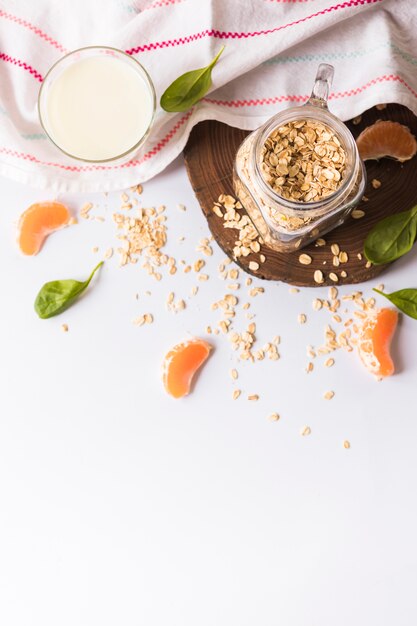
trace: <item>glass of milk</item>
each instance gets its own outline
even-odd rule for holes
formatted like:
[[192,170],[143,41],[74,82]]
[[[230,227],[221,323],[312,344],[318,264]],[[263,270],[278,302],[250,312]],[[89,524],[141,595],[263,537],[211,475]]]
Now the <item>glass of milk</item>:
[[109,47],[86,47],[72,52],[61,59],[49,70],[43,82],[39,93],[38,106],[39,115],[42,126],[50,140],[66,155],[82,161],[100,163],[131,158],[144,141],[151,128],[156,108],[156,98],[153,83],[145,69],[132,57],[119,50]]

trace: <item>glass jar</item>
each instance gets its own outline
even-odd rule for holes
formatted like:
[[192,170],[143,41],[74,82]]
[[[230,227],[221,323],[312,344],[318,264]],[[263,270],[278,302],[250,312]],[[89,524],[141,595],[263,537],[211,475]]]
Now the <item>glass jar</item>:
[[[345,124],[328,111],[327,101],[334,70],[330,64],[320,64],[311,96],[305,105],[291,108],[277,114],[257,130],[248,135],[238,149],[234,166],[233,181],[235,192],[266,245],[278,251],[291,251],[299,249],[343,223],[353,209],[362,198],[366,183],[366,173],[353,136]],[[313,125],[318,122],[325,125],[334,134],[344,151],[345,160],[343,174],[338,187],[327,196],[315,201],[301,201],[279,195],[266,180],[262,172],[262,156],[265,149],[265,143],[273,132],[289,123],[303,120]]]

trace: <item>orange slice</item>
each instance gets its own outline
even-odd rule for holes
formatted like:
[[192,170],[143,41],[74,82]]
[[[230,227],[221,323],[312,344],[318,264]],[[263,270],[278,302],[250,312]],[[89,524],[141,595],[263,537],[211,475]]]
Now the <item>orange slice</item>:
[[163,380],[166,391],[175,398],[180,398],[189,394],[193,378],[197,371],[207,359],[212,348],[210,344],[199,338],[196,338],[176,345],[165,356],[163,367]]
[[27,255],[36,255],[40,250],[46,237],[51,233],[69,224],[71,216],[66,206],[58,202],[43,202],[32,205],[21,215],[18,226],[18,244],[22,252]]
[[361,132],[356,141],[360,156],[364,160],[379,159],[383,157],[390,157],[402,162],[410,159],[417,153],[417,140],[407,127],[397,122],[379,120],[374,124],[366,128]]
[[394,373],[394,364],[390,354],[390,346],[398,321],[398,312],[390,308],[383,308],[377,311],[376,315],[368,318],[364,322],[358,340],[358,346],[359,354],[366,368],[374,375],[379,378],[390,376]]

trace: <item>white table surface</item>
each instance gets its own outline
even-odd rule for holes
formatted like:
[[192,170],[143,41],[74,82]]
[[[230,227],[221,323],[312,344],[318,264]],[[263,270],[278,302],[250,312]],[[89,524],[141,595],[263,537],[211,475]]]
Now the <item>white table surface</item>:
[[[85,221],[51,236],[37,258],[23,258],[15,244],[15,223],[20,213],[34,201],[49,199],[48,194],[2,179],[0,223],[1,303],[0,346],[0,625],[5,626],[340,626],[412,626],[417,620],[416,478],[417,474],[417,322],[403,318],[394,344],[399,374],[377,384],[354,355],[338,351],[334,368],[326,369],[318,358],[314,372],[306,375],[306,344],[320,345],[329,313],[312,311],[313,296],[326,297],[327,289],[306,289],[291,295],[286,284],[266,284],[266,293],[252,301],[260,344],[278,334],[282,337],[280,361],[237,365],[242,398],[233,402],[230,370],[237,362],[224,335],[209,338],[216,348],[190,396],[178,402],[165,395],[159,375],[163,354],[174,344],[190,335],[204,336],[207,324],[215,325],[220,315],[209,308],[227,292],[216,270],[224,255],[217,247],[208,262],[209,282],[198,284],[193,273],[180,273],[156,283],[139,265],[119,268],[116,256],[107,262],[85,298],[61,316],[39,321],[33,310],[34,296],[45,281],[57,278],[85,278],[107,247],[118,245],[111,213],[121,205],[120,195],[63,196],[75,214],[87,199],[97,204],[92,213],[107,216],[104,223]],[[197,241],[209,232],[179,160],[162,175],[144,186],[143,206],[167,204],[169,234],[167,250],[179,260],[195,261]],[[383,279],[388,290],[416,286],[416,251],[396,264]],[[165,310],[165,300],[170,290],[187,301],[187,310],[176,315]],[[146,311],[154,314],[155,324],[138,329],[131,320]],[[247,322],[241,310],[234,325],[241,330]],[[280,422],[270,423],[266,416],[276,410],[281,416]],[[326,402],[321,395],[328,389],[336,391],[334,399]],[[300,428],[309,424],[312,435],[302,438]],[[297,314],[307,313],[307,324],[299,326]],[[245,399],[250,392],[260,394],[258,403]],[[189,297],[194,284],[200,287],[197,297]],[[247,288],[243,285],[238,295],[245,302]],[[367,295],[379,281],[364,286]],[[68,323],[69,333],[62,332],[61,323]],[[352,444],[349,450],[343,448],[345,438]]]

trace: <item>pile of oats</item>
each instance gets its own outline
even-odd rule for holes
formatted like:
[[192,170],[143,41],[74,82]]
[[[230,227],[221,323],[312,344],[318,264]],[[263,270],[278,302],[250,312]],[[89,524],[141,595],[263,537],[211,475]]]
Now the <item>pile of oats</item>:
[[262,153],[261,165],[261,172],[264,179],[278,195],[291,201],[306,202],[318,201],[327,197],[336,191],[342,183],[346,165],[346,152],[336,134],[326,125],[314,120],[306,119],[301,119],[286,124],[275,129],[266,140]]
[[152,276],[157,280],[161,280],[162,276],[158,269],[162,266],[167,266],[170,274],[175,274],[177,270],[175,259],[165,254],[162,250],[167,240],[166,218],[163,214],[165,210],[164,205],[157,208],[136,208],[136,215],[119,213],[114,214],[113,218],[119,230],[123,231],[118,237],[123,244],[118,250],[120,257],[120,265],[131,263],[135,264],[141,256],[145,257],[145,261],[142,266]]

